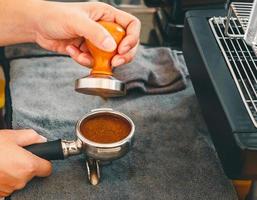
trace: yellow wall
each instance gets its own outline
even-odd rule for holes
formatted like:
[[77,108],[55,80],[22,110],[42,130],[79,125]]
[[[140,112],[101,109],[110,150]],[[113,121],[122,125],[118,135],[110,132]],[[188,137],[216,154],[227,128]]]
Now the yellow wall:
[[4,107],[5,101],[5,81],[4,74],[2,68],[2,66],[0,66],[0,108]]

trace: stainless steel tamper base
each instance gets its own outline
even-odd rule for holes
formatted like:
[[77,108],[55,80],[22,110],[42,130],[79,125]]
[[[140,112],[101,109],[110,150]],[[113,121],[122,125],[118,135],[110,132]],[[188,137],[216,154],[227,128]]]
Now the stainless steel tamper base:
[[104,97],[115,97],[122,96],[126,95],[126,84],[123,82],[114,78],[114,77],[106,75],[89,75],[91,76],[84,77],[76,80],[75,86],[75,90],[80,93]]

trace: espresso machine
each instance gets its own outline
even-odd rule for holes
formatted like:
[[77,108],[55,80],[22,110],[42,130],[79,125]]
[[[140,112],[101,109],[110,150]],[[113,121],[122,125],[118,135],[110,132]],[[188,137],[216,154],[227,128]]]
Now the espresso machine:
[[144,0],[146,6],[151,7],[157,7],[157,11],[155,15],[154,22],[155,31],[160,45],[162,46],[166,46],[181,47],[182,43],[182,34],[184,26],[184,22],[185,14],[188,10],[195,10],[213,8],[213,9],[218,8],[223,8],[226,0],[159,0],[161,1],[155,0]]
[[257,23],[256,25],[257,13],[256,7],[257,1],[251,2],[239,1],[235,2],[227,1],[226,5],[226,9],[213,9],[189,11],[186,15],[183,36],[183,49],[184,55],[192,82],[205,120],[211,135],[216,150],[225,173],[230,179],[243,181],[251,180],[252,186],[252,190],[247,197],[250,199],[257,199],[257,187],[256,183],[257,177],[257,95],[257,58],[256,37]]

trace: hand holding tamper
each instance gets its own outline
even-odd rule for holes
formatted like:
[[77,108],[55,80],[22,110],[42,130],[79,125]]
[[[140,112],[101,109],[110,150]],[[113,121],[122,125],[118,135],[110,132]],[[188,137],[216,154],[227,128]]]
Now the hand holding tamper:
[[[117,49],[112,52],[108,52],[101,50],[95,46],[89,41],[87,39],[86,43],[89,50],[94,60],[92,70],[89,76],[81,78],[76,81],[75,89],[76,91],[84,94],[100,96],[105,98],[112,97],[122,96],[126,94],[126,85],[122,81],[118,80],[113,76],[111,62],[112,58],[117,54]],[[119,25],[113,22],[109,22],[99,21],[98,23],[110,32],[116,43],[119,44],[126,34],[124,29]]]

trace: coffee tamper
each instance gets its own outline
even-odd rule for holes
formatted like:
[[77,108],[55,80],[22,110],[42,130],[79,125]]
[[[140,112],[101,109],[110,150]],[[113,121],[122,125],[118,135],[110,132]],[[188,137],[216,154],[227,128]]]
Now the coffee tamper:
[[[94,60],[92,69],[89,75],[80,79],[76,80],[75,89],[77,92],[85,94],[92,95],[100,96],[105,98],[112,97],[122,96],[126,94],[126,87],[125,83],[119,80],[114,77],[112,71],[111,60],[113,56],[117,54],[117,49],[112,52],[107,52],[100,49],[93,45],[90,41],[86,40],[87,47],[92,56]],[[112,36],[118,45],[125,35],[124,29],[119,25],[115,23],[111,22],[99,21],[98,23],[104,27]]]

